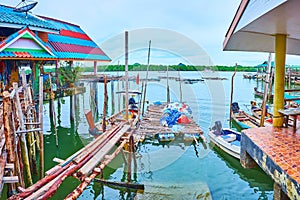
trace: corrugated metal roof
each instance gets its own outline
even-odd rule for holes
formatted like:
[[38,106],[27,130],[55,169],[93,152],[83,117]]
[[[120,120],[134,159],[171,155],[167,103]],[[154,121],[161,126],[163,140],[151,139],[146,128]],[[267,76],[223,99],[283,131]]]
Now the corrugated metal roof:
[[55,42],[50,42],[55,51],[62,52],[73,52],[77,53],[94,54],[99,54],[103,55],[104,53],[100,48],[96,47],[96,48],[85,46],[76,45],[72,44],[67,44]]
[[58,35],[59,34],[49,34],[48,36],[49,42],[56,42],[68,44],[72,44],[84,46],[95,47],[93,48],[98,47],[97,44],[90,40],[85,40],[71,37]]
[[[36,16],[28,14],[27,18],[25,13],[14,12],[13,8],[1,5],[0,6],[0,23],[5,23],[25,25],[29,25],[34,27],[38,27],[56,30],[60,30],[60,34],[54,33],[48,33],[48,43],[43,42],[38,36],[34,35],[35,38],[59,59],[68,59],[91,60],[98,60],[109,61],[111,60],[85,32],[77,25],[46,17],[40,16]],[[4,46],[19,35],[19,31],[10,36],[0,44],[0,49]],[[30,55],[23,54],[11,55],[13,54],[1,53],[0,58],[19,56],[25,58]],[[47,56],[51,56],[49,58],[56,58],[52,56],[44,54],[33,54],[32,52],[28,52],[31,56],[41,58],[48,58]]]
[[44,58],[42,59],[49,58],[54,59],[57,57],[52,56],[49,54],[45,52],[14,52],[7,51],[4,51],[0,52],[0,58],[22,58],[26,59],[31,58]]
[[12,7],[8,7],[3,5],[0,5],[0,23],[6,23],[14,25],[14,24],[19,25],[30,26],[48,29],[57,31],[60,29],[54,25],[52,22],[45,20],[39,17],[35,16],[31,14],[27,14],[27,17],[25,13],[14,12]]
[[110,61],[110,58],[107,56],[106,55],[92,54],[75,53],[72,52],[56,52],[56,55],[61,59],[66,59],[83,60],[95,60]]

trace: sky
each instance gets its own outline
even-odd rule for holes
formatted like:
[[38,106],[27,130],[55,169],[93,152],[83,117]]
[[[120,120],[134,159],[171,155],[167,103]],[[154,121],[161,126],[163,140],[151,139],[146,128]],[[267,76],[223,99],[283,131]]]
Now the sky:
[[[227,65],[232,66],[236,64],[247,66],[254,66],[259,64],[268,59],[268,53],[235,52],[223,51],[222,47],[225,35],[240,3],[240,0],[141,0],[66,0],[57,0],[45,1],[38,1],[37,5],[32,11],[33,14],[41,15],[58,19],[79,25],[112,59],[114,63],[119,62],[124,63],[124,32],[129,31],[129,63],[147,63],[147,53],[150,39],[151,41],[151,53],[150,60],[151,64],[177,64],[180,62],[187,64],[195,64],[208,63],[214,65]],[[298,57],[290,55],[287,59],[287,64],[295,65],[300,63]],[[1,4],[15,6],[22,0],[1,0]]]

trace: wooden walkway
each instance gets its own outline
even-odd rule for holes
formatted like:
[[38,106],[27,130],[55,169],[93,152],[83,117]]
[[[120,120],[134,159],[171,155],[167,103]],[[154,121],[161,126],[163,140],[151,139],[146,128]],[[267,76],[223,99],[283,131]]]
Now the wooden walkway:
[[[139,126],[135,132],[134,136],[135,138],[135,142],[141,141],[146,137],[155,137],[157,134],[162,133],[173,133],[173,132],[172,128],[166,127],[161,125],[160,120],[163,115],[163,109],[165,108],[166,104],[161,104],[163,105],[151,105],[149,106],[145,115],[139,125]],[[183,128],[178,132],[176,133],[177,135],[190,133],[188,134],[199,134],[204,140],[206,139],[202,136],[203,132],[199,125],[197,124],[192,120],[191,123],[187,124],[180,124]]]

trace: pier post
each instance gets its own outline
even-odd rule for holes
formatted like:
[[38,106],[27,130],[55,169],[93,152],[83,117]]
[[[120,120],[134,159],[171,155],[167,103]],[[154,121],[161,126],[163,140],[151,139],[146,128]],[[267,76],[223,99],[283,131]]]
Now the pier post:
[[39,106],[38,108],[40,130],[41,129],[39,132],[40,152],[40,177],[43,178],[44,176],[44,145],[43,128],[43,74],[40,74],[39,79]]
[[286,35],[282,34],[276,34],[275,39],[275,56],[276,68],[275,73],[274,94],[274,113],[273,126],[276,127],[282,127],[283,123],[283,119],[282,114],[281,114],[277,111],[284,108],[284,102],[285,76],[285,68],[286,48]]
[[274,192],[273,199],[276,200],[289,200],[288,196],[284,193],[279,185],[275,182],[274,183]]
[[242,166],[242,167],[247,168],[254,168],[258,166],[256,162],[254,160],[249,154],[246,149],[247,149],[252,146],[251,145],[247,139],[244,133],[242,131],[241,139],[241,143],[240,158],[240,162]]
[[97,61],[94,61],[94,75],[98,74],[97,73]]
[[115,112],[115,101],[114,92],[115,94],[114,89],[114,81],[113,80],[109,83],[111,83],[111,113],[114,114]]
[[70,95],[70,122],[73,122],[74,120],[74,108],[73,103],[74,105],[73,99],[73,95]]

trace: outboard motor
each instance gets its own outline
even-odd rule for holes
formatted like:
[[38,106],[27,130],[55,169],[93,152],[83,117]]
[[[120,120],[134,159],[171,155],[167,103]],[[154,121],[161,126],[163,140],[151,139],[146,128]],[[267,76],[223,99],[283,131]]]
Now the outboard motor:
[[222,129],[222,125],[221,121],[216,121],[215,124],[215,128],[218,133],[221,133]]
[[231,106],[232,106],[232,112],[235,113],[239,113],[239,108],[240,110],[238,103],[237,102],[233,102]]
[[212,130],[216,133],[220,134],[222,130],[222,125],[221,121],[215,121],[215,124],[212,128]]

